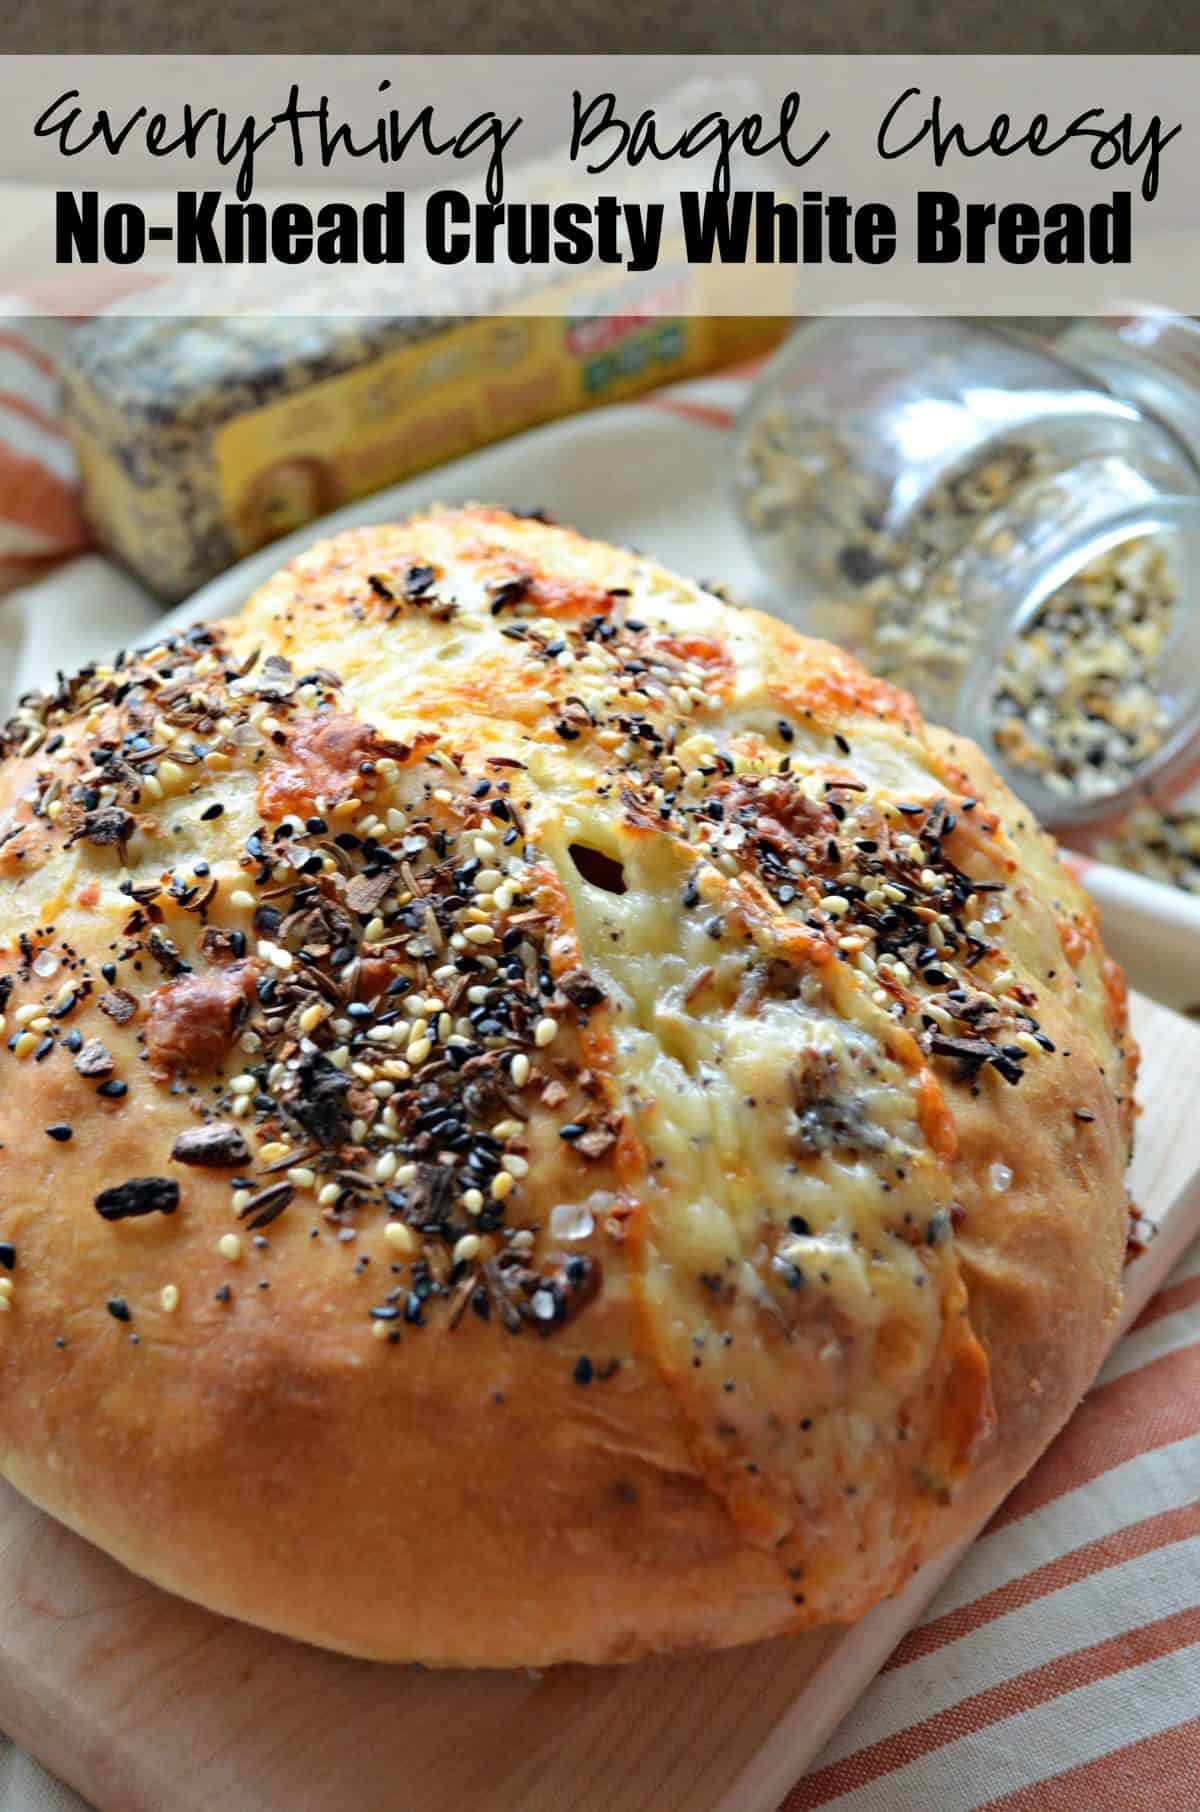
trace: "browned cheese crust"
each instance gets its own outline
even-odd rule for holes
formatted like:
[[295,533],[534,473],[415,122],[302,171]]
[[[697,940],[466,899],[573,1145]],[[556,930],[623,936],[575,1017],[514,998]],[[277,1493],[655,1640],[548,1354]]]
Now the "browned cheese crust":
[[1119,1305],[1133,1065],[1119,975],[1102,955],[1092,906],[976,750],[923,727],[910,701],[840,654],[621,550],[484,507],[325,540],[264,585],[239,616],[88,671],[22,706],[0,748],[0,1465],[21,1490],[143,1574],[221,1611],[360,1655],[477,1664],[607,1661],[693,1645],[725,1645],[860,1614],[1027,1469],[1091,1380]]

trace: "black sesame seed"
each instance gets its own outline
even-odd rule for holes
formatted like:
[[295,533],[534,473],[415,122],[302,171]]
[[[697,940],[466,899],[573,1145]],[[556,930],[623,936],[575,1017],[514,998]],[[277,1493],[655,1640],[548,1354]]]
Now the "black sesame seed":
[[0,1241],[0,1263],[6,1271],[11,1271],[15,1268],[17,1261],[17,1253],[15,1245],[7,1241]]
[[590,1359],[585,1355],[578,1359],[573,1370],[573,1378],[576,1385],[585,1386],[590,1384],[594,1376],[594,1369]]
[[115,1319],[121,1322],[128,1322],[132,1319],[131,1312],[125,1299],[118,1297],[110,1297],[106,1305],[108,1313]]
[[127,1084],[119,1079],[111,1079],[100,1084],[96,1091],[97,1095],[107,1099],[121,1099],[127,1094]]
[[67,1142],[73,1137],[73,1128],[67,1123],[58,1122],[47,1126],[45,1130],[48,1136],[56,1142],[63,1143]]

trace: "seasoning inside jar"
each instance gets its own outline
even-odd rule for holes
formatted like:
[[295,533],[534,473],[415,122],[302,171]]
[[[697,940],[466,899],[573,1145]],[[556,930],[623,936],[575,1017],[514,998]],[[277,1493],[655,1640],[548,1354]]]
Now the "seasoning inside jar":
[[1161,747],[1170,725],[1161,690],[1161,664],[1179,599],[1167,545],[1148,537],[1121,545],[1100,557],[1057,590],[1010,642],[996,680],[992,698],[994,740],[1014,767],[1036,773],[1056,794],[1097,797],[1129,784]]
[[1097,839],[1094,852],[1100,860],[1137,871],[1146,877],[1191,892],[1200,893],[1200,806],[1175,810],[1163,810],[1148,802],[1138,803],[1113,832]]
[[767,367],[739,425],[734,456],[739,509],[760,559],[777,584],[772,601],[807,629],[853,648],[874,671],[911,689],[928,715],[978,739],[1042,818],[1065,830],[1092,821],[1161,772],[1176,774],[1200,731],[1200,573],[1200,468],[1176,434],[1043,348],[971,322],[855,318],[813,323],[798,333]]

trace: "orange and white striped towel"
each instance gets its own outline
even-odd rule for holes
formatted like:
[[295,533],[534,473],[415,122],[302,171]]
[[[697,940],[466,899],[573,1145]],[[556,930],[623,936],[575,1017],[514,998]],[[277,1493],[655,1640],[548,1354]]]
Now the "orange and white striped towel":
[[8,590],[48,564],[84,548],[89,539],[78,505],[76,463],[59,417],[57,381],[52,357],[47,349],[62,323],[40,323],[5,314],[0,298],[0,591]]

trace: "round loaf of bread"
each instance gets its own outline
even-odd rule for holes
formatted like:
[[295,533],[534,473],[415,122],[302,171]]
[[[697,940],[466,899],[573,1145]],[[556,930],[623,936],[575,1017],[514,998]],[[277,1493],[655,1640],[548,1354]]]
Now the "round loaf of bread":
[[448,1664],[543,1664],[739,1642],[859,1615],[1000,1498],[1066,1418],[1095,1371],[1120,1303],[1133,1062],[1119,973],[1102,953],[1092,908],[1045,838],[972,747],[924,727],[910,701],[841,653],[630,554],[536,520],[481,506],[343,534],[292,561],[232,620],[170,636],[25,700],[3,737],[0,786],[0,1468],[28,1496],[145,1576],[223,1612],[353,1654]]

